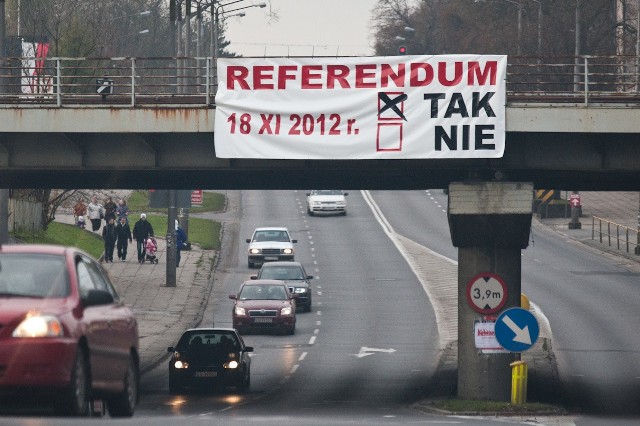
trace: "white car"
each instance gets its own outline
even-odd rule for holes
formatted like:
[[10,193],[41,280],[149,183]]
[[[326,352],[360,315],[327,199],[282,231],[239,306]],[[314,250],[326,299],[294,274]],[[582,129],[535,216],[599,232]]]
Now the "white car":
[[294,261],[294,253],[293,244],[298,242],[291,238],[287,227],[261,227],[255,229],[252,237],[245,240],[249,243],[248,254],[248,267],[252,268],[256,265],[271,261]]
[[349,195],[341,190],[313,190],[307,194],[307,213],[311,216],[317,213],[337,213],[341,215],[347,215],[347,207],[346,196]]

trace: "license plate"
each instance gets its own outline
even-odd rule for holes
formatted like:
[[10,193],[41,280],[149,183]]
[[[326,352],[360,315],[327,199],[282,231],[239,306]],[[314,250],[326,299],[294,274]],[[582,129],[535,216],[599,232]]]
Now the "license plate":
[[272,318],[254,318],[254,322],[257,323],[270,323],[272,322]]
[[265,255],[264,260],[269,261],[277,261],[278,259],[278,257],[270,256],[266,256]]
[[217,377],[217,372],[213,371],[206,371],[204,372],[196,372],[194,377],[205,378]]

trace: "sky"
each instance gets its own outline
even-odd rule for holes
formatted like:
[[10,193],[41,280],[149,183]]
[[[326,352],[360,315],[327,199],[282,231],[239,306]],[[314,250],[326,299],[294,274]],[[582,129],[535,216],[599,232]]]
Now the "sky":
[[[241,11],[247,14],[243,17],[231,17],[227,19],[226,39],[231,42],[227,50],[246,56],[373,56],[372,40],[370,28],[371,13],[378,0],[245,0],[236,5],[228,6],[227,10],[252,4],[267,3],[267,8],[254,7]],[[269,16],[276,14],[278,19]]]

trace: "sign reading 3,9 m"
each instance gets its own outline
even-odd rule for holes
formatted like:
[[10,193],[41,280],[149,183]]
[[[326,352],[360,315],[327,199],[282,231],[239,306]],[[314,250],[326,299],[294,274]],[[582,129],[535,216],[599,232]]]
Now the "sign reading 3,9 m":
[[503,307],[506,302],[507,296],[507,287],[505,281],[499,276],[490,272],[483,272],[474,276],[468,283],[466,291],[467,299],[470,306],[476,311],[486,315],[496,313]]
[[424,56],[337,58],[218,58],[218,90],[216,95],[215,140],[216,156],[223,158],[307,159],[414,159],[501,158],[504,152],[505,140],[506,71],[507,57],[502,55],[438,55]]

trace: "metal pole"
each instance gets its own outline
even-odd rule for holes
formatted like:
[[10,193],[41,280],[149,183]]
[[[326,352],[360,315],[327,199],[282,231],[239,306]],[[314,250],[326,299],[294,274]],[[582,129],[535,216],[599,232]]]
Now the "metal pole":
[[517,46],[517,55],[521,55],[521,43],[522,23],[522,5],[518,3],[518,31],[517,35],[518,39],[517,40],[518,45]]
[[176,256],[177,258],[176,247],[175,220],[177,219],[176,198],[176,190],[170,189],[168,192],[168,203],[169,201],[166,240],[166,287],[176,287]]
[[[6,27],[5,16],[5,0],[0,0],[0,71],[3,75],[0,79],[0,93],[5,93],[6,89],[4,82],[4,75],[6,68],[6,50],[5,31]],[[9,242],[8,227],[9,213],[8,209],[9,201],[9,189],[3,188],[0,191],[0,244],[5,244]]]
[[219,12],[217,6],[214,13],[215,18],[213,22],[214,32],[213,30],[214,41],[213,45],[214,75],[214,94],[217,93],[218,78],[217,74],[218,66],[217,68],[218,54],[218,34],[219,16]]
[[575,47],[574,70],[574,92],[579,92],[580,79],[579,72],[580,61],[579,61],[581,37],[580,7],[580,0],[576,0],[575,23]]

